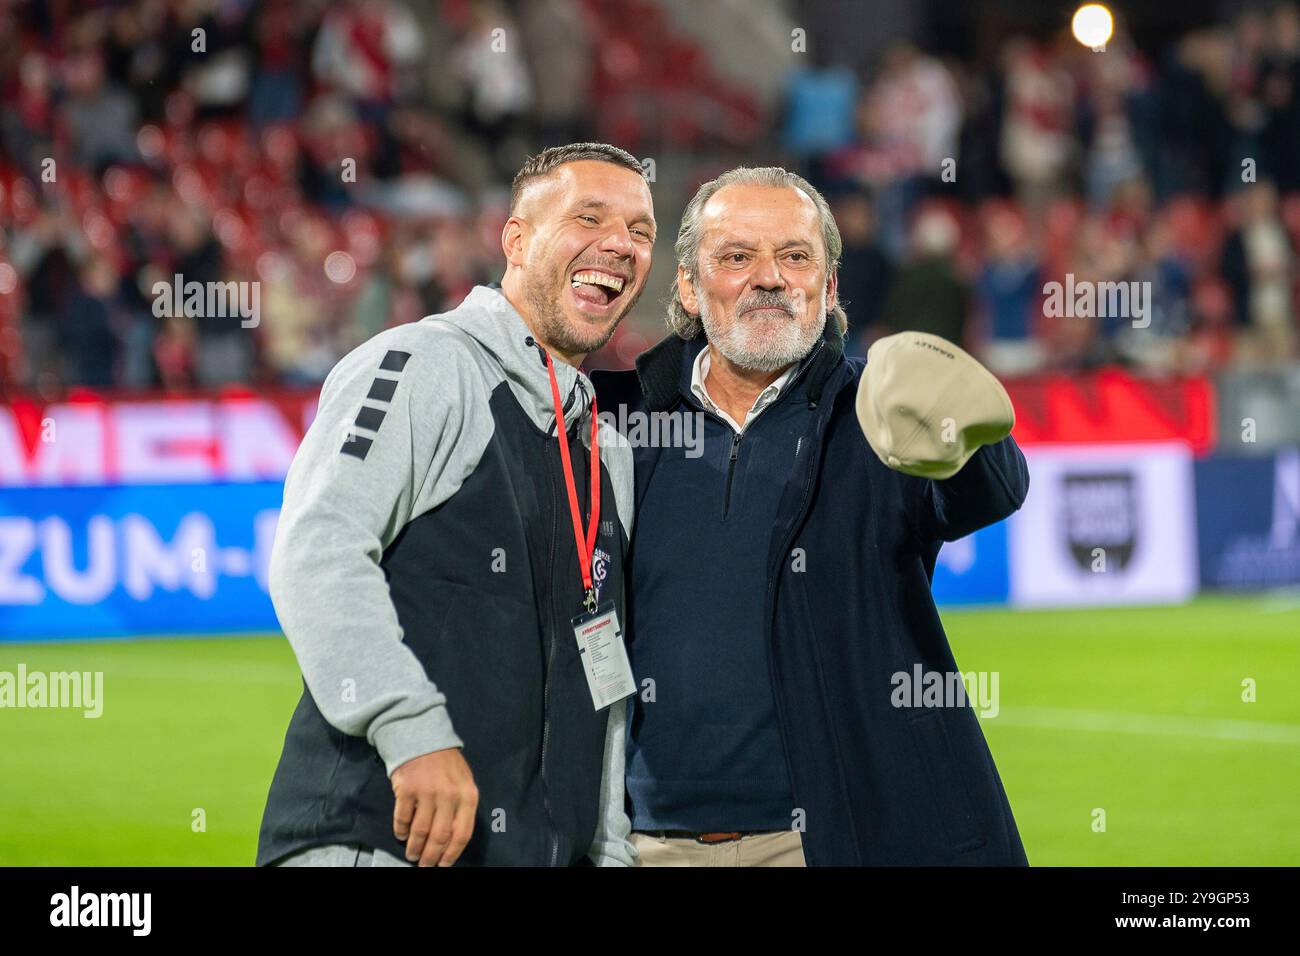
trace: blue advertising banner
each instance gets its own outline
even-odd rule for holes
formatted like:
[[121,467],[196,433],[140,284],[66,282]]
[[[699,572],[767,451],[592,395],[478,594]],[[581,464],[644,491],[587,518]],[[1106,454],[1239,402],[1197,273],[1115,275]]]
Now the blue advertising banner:
[[[279,628],[267,590],[267,568],[282,496],[281,481],[162,485],[124,485],[0,488],[0,641],[274,631]],[[1000,523],[942,547],[932,583],[937,603],[950,605],[1001,604],[1008,600],[1009,580],[1006,524]]]
[[1195,473],[1200,581],[1202,588],[1233,590],[1265,589],[1300,584],[1300,451],[1292,447],[1270,457],[1211,457],[1195,462]]
[[281,481],[258,482],[168,485],[0,488],[0,640],[44,639],[274,630],[278,628],[265,580],[282,494]]
[[936,603],[942,605],[1005,604],[1009,596],[1008,536],[1006,522],[1000,522],[956,541],[944,544],[938,556],[932,583],[932,590]]

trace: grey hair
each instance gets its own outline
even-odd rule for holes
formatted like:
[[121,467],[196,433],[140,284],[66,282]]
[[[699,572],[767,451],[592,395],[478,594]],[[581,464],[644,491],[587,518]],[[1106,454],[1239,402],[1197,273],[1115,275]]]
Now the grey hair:
[[[684,210],[675,246],[676,260],[693,283],[698,276],[698,257],[702,236],[701,216],[705,205],[722,188],[732,185],[747,185],[794,188],[807,195],[817,208],[828,265],[828,278],[837,272],[842,251],[842,239],[830,208],[823,195],[802,177],[781,167],[737,167],[702,185]],[[692,339],[702,333],[701,317],[689,315],[682,304],[676,280],[674,276],[667,312],[667,326],[682,339]],[[838,303],[831,312],[842,335],[848,329],[847,315]]]

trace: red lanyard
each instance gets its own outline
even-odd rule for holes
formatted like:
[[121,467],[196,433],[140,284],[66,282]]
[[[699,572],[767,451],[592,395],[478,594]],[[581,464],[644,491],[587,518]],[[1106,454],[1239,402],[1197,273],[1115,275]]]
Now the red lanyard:
[[577,494],[558,383],[550,355],[546,352],[546,361],[553,398],[562,463],[572,519],[582,582],[585,589],[584,603],[588,611],[595,610],[595,597],[591,569],[599,520],[600,504],[600,466],[595,396],[591,403],[592,425],[590,447],[591,462],[590,467],[591,480],[590,507],[587,535],[584,539]]

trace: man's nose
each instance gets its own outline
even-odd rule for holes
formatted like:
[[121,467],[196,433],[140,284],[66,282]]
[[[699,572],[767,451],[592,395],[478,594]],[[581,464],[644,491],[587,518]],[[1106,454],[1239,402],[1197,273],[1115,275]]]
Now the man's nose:
[[622,223],[617,223],[605,234],[600,244],[601,250],[621,258],[627,258],[632,256],[634,252],[634,245],[626,225]]
[[757,260],[750,278],[751,286],[758,289],[771,290],[785,289],[786,283],[774,256],[760,256]]

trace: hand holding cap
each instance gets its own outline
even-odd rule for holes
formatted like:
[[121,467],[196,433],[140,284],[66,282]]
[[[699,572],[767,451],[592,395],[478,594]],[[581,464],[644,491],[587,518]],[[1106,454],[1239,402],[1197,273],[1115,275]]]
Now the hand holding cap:
[[956,474],[982,445],[994,443],[1009,435],[1014,424],[1014,411],[1008,394],[996,377],[965,351],[940,336],[919,332],[902,332],[878,340],[870,347],[856,397],[856,412],[867,441],[886,467],[917,477],[943,480]]

